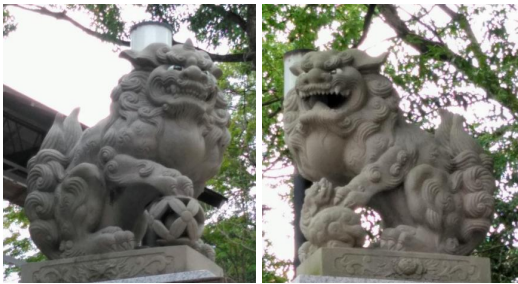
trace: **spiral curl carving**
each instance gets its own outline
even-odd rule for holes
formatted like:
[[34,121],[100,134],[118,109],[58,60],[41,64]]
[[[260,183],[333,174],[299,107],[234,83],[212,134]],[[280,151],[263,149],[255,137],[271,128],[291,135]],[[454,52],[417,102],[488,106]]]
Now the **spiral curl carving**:
[[139,102],[139,97],[137,93],[131,92],[125,92],[121,94],[120,100],[120,104],[122,109],[125,110],[137,111],[140,107]]
[[461,230],[461,236],[463,240],[467,241],[471,239],[476,235],[474,234],[486,234],[488,230],[491,225],[491,222],[487,219],[468,219],[462,223]]
[[176,54],[172,51],[168,52],[167,51],[166,55],[168,62],[174,64],[179,64],[183,63],[186,59],[184,56],[178,55]]
[[57,185],[57,181],[53,171],[51,167],[45,164],[38,164],[32,168],[27,179],[28,185],[31,190],[37,190],[47,192],[53,192]]
[[453,160],[453,164],[457,169],[464,170],[468,168],[478,164],[479,162],[479,158],[475,152],[467,150],[465,150],[457,155]]
[[59,203],[60,210],[70,211],[74,211],[81,205],[85,202],[87,195],[88,186],[84,179],[77,177],[72,177],[65,179],[61,185],[61,193],[59,197],[60,202]]
[[51,162],[56,162],[61,165],[65,166],[69,163],[69,159],[63,154],[56,150],[52,149],[45,149],[40,151],[37,155],[29,160],[28,167],[29,171],[37,164],[45,164]]
[[392,176],[399,176],[401,174],[402,170],[402,165],[400,163],[396,163],[391,166],[389,171]]
[[376,76],[376,78],[372,80],[368,80],[367,83],[367,87],[370,93],[376,96],[383,98],[389,97],[392,93],[392,89],[393,90],[391,81],[384,77],[380,76]]
[[324,62],[324,68],[327,70],[332,70],[341,67],[342,63],[342,59],[337,55],[336,55],[334,56],[333,56],[328,60]]
[[134,76],[128,76],[121,82],[120,86],[123,92],[129,92],[138,93],[142,90],[143,86],[141,79],[141,78]]
[[153,172],[154,171],[154,167],[152,163],[144,162],[142,162],[138,164],[138,172],[141,177],[146,177],[150,176]]
[[384,99],[372,99],[371,101],[371,105],[373,109],[372,112],[373,120],[374,122],[379,123],[385,120],[392,111],[388,108],[386,104],[383,100]]
[[491,195],[483,191],[474,193],[468,194],[464,196],[464,210],[467,215],[472,218],[485,218],[490,217],[493,211],[494,203],[492,195]]
[[27,197],[25,201],[25,208],[27,216],[31,222],[40,219],[46,220],[53,218],[54,210],[54,195],[50,193],[36,191],[32,191]]
[[480,191],[493,192],[495,186],[494,184],[494,180],[491,174],[488,170],[481,166],[474,166],[464,171],[463,180],[464,188],[470,192],[476,192]]
[[171,49],[167,46],[164,46],[156,50],[156,55],[158,62],[163,64],[168,63],[168,58],[167,54],[170,50]]
[[59,258],[59,254],[57,250],[55,250],[59,243],[59,237],[57,223],[53,220],[36,220],[30,224],[29,231],[32,239],[41,251],[50,259],[54,259]]
[[113,160],[109,162],[105,165],[105,170],[110,174],[108,175],[112,175],[117,173],[119,169],[119,165],[117,161]]
[[117,153],[115,149],[111,147],[107,146],[101,149],[99,153],[99,157],[100,161],[104,164],[111,160],[115,157]]
[[342,51],[339,55],[341,62],[342,65],[349,65],[353,63],[354,58],[349,52],[345,51],[343,53]]

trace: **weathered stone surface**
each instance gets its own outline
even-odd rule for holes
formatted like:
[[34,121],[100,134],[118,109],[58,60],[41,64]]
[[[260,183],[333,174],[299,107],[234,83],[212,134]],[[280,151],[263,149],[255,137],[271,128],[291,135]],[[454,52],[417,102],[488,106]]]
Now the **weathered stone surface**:
[[188,246],[173,246],[167,247],[133,250],[101,254],[82,256],[74,258],[55,260],[33,263],[29,263],[22,267],[22,273],[21,282],[28,282],[51,283],[62,282],[93,282],[151,276],[183,272],[189,272],[203,270],[209,271],[216,277],[222,277],[223,273],[222,269],[204,256]]
[[26,213],[31,223],[29,228],[32,239],[41,251],[50,259],[68,258],[86,255],[128,250],[132,249],[145,238],[146,246],[187,244],[210,257],[215,256],[212,248],[199,240],[204,224],[204,213],[197,200],[207,181],[218,172],[224,152],[230,140],[228,128],[229,116],[224,98],[216,85],[222,71],[214,65],[207,53],[195,49],[189,39],[185,44],[171,46],[155,43],[138,52],[126,50],[120,56],[130,61],[135,69],[123,76],[111,94],[111,115],[83,133],[77,119],[78,109],[65,119],[58,117],[42,144],[41,150],[29,161],[28,194],[25,204]]
[[210,271],[204,270],[197,270],[199,271],[182,272],[150,276],[123,279],[108,281],[104,281],[101,283],[174,283],[178,282],[185,283],[183,282],[196,283],[222,283],[223,279],[221,276],[216,275]]
[[297,268],[297,275],[309,275],[341,277],[402,280],[416,282],[490,282],[490,264],[487,258],[459,256],[444,254],[409,252],[346,248],[320,248]]
[[299,257],[303,261],[320,248],[333,247],[362,247],[366,235],[354,210],[360,207],[369,207],[378,212],[383,221],[381,240],[372,247],[387,250],[428,252],[467,255],[484,239],[490,226],[494,205],[495,180],[492,174],[492,160],[464,129],[462,117],[444,110],[439,111],[442,121],[434,136],[407,122],[398,106],[399,97],[390,80],[379,73],[387,55],[372,57],[360,50],[353,49],[345,51],[308,52],[291,70],[298,77],[294,88],[288,92],[284,101],[284,116],[285,140],[291,152],[299,173],[305,178],[315,183],[307,190],[301,217],[300,229],[308,241],[299,248]]
[[373,279],[363,278],[341,277],[325,276],[303,275],[298,275],[291,283],[414,283],[415,281],[394,280],[384,279]]

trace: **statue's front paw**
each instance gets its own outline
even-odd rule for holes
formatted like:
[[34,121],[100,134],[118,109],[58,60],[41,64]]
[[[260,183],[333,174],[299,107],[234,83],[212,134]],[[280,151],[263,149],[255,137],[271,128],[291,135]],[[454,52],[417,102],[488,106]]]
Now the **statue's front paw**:
[[304,243],[303,243],[299,249],[298,248],[298,253],[299,259],[302,263],[318,249],[318,247],[317,247],[308,241]]
[[135,238],[133,233],[129,231],[123,231],[120,227],[111,226],[102,229],[79,240],[69,240],[61,242],[60,249],[62,252],[61,257],[63,258],[74,257],[84,255],[96,254],[130,250],[134,248],[136,244]]
[[135,248],[135,243],[134,234],[129,231],[124,231],[117,227],[108,227],[101,230],[93,236],[93,240],[99,251],[100,252],[110,252],[128,250]]
[[404,225],[400,225],[395,228],[387,228],[382,232],[380,240],[380,249],[403,251],[423,251],[427,247],[422,241],[417,238],[416,233],[416,228]]

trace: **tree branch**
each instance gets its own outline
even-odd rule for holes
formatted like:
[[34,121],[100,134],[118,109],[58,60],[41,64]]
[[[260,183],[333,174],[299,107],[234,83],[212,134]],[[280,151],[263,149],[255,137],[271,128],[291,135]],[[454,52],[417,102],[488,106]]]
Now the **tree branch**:
[[369,4],[367,13],[365,17],[362,34],[358,41],[353,45],[353,48],[356,48],[363,43],[363,42],[366,38],[372,21],[372,18],[374,14],[376,6],[376,4]]
[[277,102],[282,101],[283,101],[283,98],[275,98],[277,99],[273,99],[267,102],[262,103],[262,105],[263,107]]
[[[111,37],[105,34],[94,31],[82,25],[67,15],[66,11],[60,12],[54,12],[49,10],[45,7],[39,6],[32,6],[37,8],[35,9],[27,7],[17,4],[8,4],[5,6],[11,6],[19,8],[28,11],[55,18],[55,19],[67,21],[87,34],[103,41],[109,42],[117,45],[124,46],[130,46],[130,42],[123,40]],[[206,52],[211,57],[212,61],[217,62],[249,62],[255,60],[255,52],[250,53],[228,54],[217,54],[211,53],[199,48],[196,49]],[[184,43],[178,42],[173,39],[173,44],[182,44]]]
[[256,250],[245,245],[245,244],[234,241],[229,235],[218,227],[213,227],[217,230],[228,239],[226,240],[229,241],[248,250],[252,252],[256,252]]
[[246,33],[247,31],[247,22],[239,15],[232,11],[228,10],[226,10],[223,6],[219,5],[211,4],[205,4],[205,6],[209,7],[213,10],[216,11],[223,16],[225,16],[231,21],[235,23]]
[[404,11],[414,20],[421,24],[422,25],[432,33],[437,39],[440,43],[444,44],[443,40],[442,39],[436,29],[437,28],[433,28],[429,25],[425,23],[421,20],[421,18],[429,14],[430,12],[433,8],[432,8],[423,15],[419,17],[416,16],[408,12],[402,8],[400,8]]
[[58,20],[63,20],[67,21],[87,34],[91,36],[95,37],[104,41],[107,41],[118,45],[125,46],[130,46],[130,42],[114,38],[102,33],[96,32],[82,25],[78,22],[71,18],[67,15],[66,11],[60,12],[54,12],[49,10],[45,7],[41,6],[32,6],[38,9],[33,9],[17,4],[8,4],[12,6],[36,13],[47,16],[52,17]]
[[469,47],[473,51],[478,62],[482,68],[487,68],[487,57],[482,51],[479,43],[467,19],[464,14],[454,12],[454,11],[444,4],[437,5],[447,14],[453,19],[451,20],[458,22],[460,26],[465,32],[470,42]]
[[[448,62],[462,72],[477,86],[485,90],[488,97],[497,101],[509,109],[512,115],[518,119],[518,98],[514,95],[504,88],[500,87],[499,80],[495,73],[488,69],[485,70],[483,79],[479,76],[483,73],[477,72],[480,68],[475,66],[469,61],[450,50],[446,44],[430,40],[423,37],[410,30],[404,21],[398,16],[395,5],[386,4],[382,5],[378,5],[378,9],[385,19],[386,23],[393,28],[397,35],[407,44],[411,46],[424,55],[426,55],[433,59]],[[480,61],[481,67],[483,63]]]

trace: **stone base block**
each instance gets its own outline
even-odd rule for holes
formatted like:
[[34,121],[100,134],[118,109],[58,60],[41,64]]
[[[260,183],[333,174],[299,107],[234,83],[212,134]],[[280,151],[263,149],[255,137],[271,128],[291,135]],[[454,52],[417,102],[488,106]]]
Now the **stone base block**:
[[146,276],[131,278],[121,279],[99,282],[97,283],[179,283],[183,283],[187,282],[192,283],[224,283],[225,279],[222,277],[218,277],[210,271],[204,270],[197,270],[199,271],[179,272],[175,273],[165,274],[150,276]]
[[397,280],[381,279],[358,278],[346,277],[321,276],[310,275],[298,275],[291,283],[415,283],[412,281]]
[[[201,277],[200,271],[204,271],[204,278],[223,278],[223,270],[213,262],[198,252],[188,246],[172,246],[170,247],[161,247],[85,256],[27,264],[22,267],[21,282],[44,282],[48,283],[63,282],[95,282],[152,276],[174,277],[169,274],[176,274],[176,277],[191,277],[191,279],[180,279],[179,282],[198,282],[193,278],[196,273]],[[159,282],[157,277],[154,282]],[[182,272],[193,272],[180,274]],[[206,282],[200,278],[201,282]]]
[[379,279],[371,282],[386,282],[382,280],[391,280],[415,282],[490,282],[490,263],[488,258],[471,257],[429,253],[407,252],[367,249],[339,248],[320,248],[297,268],[298,282],[303,283],[309,281],[310,276],[329,276],[335,279],[327,281],[323,278],[316,282],[340,282],[338,278],[344,278],[342,283],[355,283],[354,279]]

